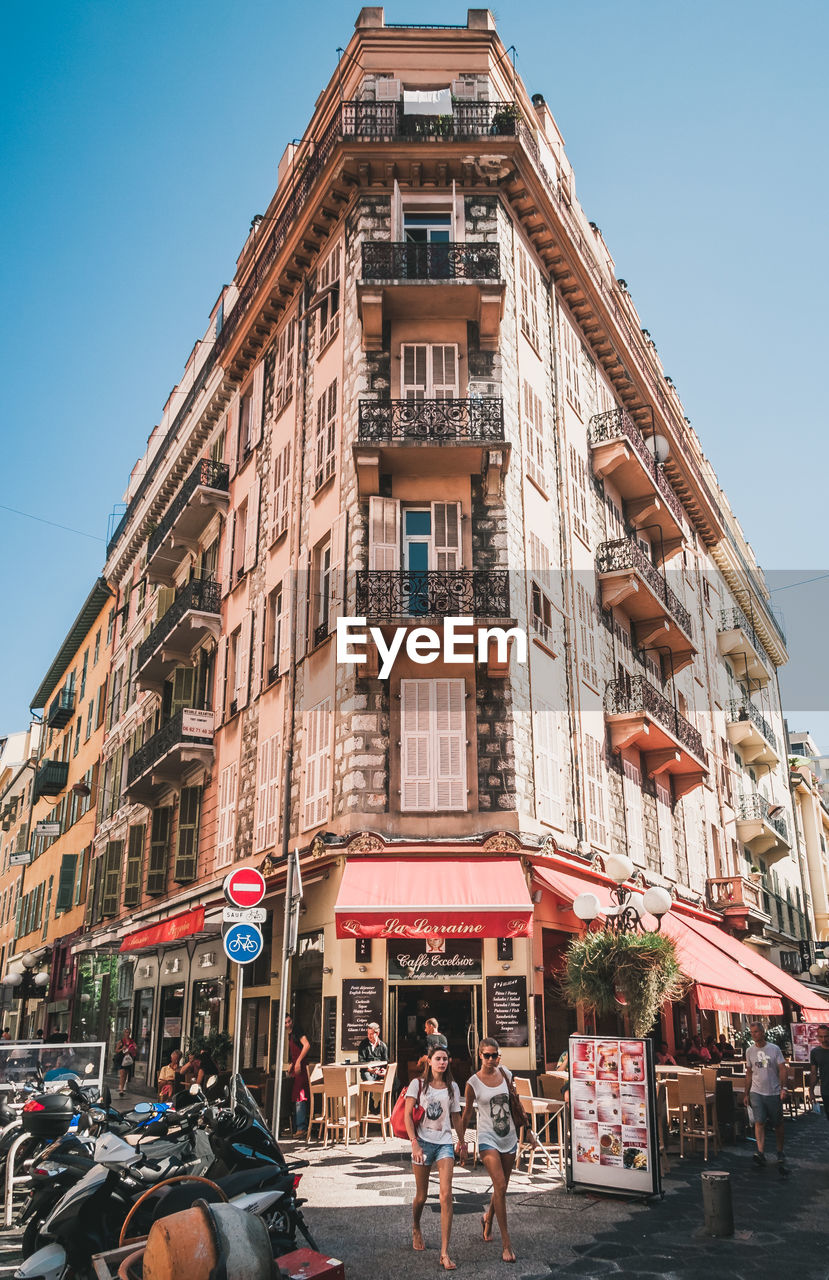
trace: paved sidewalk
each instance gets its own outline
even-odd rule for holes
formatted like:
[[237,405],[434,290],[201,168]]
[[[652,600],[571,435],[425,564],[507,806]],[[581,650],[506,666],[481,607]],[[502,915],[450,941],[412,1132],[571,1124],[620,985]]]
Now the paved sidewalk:
[[[545,1172],[513,1175],[508,1194],[510,1229],[518,1263],[513,1270],[501,1261],[497,1230],[490,1245],[481,1240],[479,1216],[488,1200],[488,1180],[478,1164],[475,1170],[456,1168],[452,1255],[458,1266],[484,1279],[507,1274],[518,1280],[535,1280],[552,1274],[585,1278],[615,1275],[658,1275],[675,1280],[755,1280],[759,1273],[808,1280],[829,1280],[826,1224],[829,1187],[829,1125],[824,1117],[810,1114],[785,1123],[789,1178],[779,1178],[773,1156],[764,1170],[753,1166],[754,1142],[732,1145],[706,1165],[699,1154],[682,1161],[672,1156],[663,1200],[648,1203],[566,1190],[558,1177]],[[307,1199],[306,1216],[320,1248],[344,1259],[351,1280],[366,1274],[373,1280],[400,1280],[434,1274],[438,1264],[439,1220],[436,1173],[422,1223],[427,1251],[418,1255],[411,1250],[410,1205],[413,1187],[407,1143],[372,1138],[369,1142],[328,1148],[284,1142],[285,1155],[311,1159],[299,1190]],[[707,1167],[731,1172],[736,1236],[725,1241],[704,1235],[700,1175]]]

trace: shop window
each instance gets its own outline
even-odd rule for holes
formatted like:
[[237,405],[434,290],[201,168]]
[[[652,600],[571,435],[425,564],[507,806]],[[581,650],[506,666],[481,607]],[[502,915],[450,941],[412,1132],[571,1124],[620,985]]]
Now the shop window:
[[198,858],[199,826],[202,789],[198,787],[187,787],[182,789],[180,796],[178,835],[176,855],[173,877],[178,884],[188,883],[196,879]]
[[143,853],[146,828],[144,824],[131,827],[129,834],[127,859],[125,870],[124,907],[135,907],[140,903]]
[[268,1029],[270,1001],[269,997],[243,999],[242,1026],[241,1065],[243,1070],[268,1070]]
[[465,682],[454,679],[402,680],[400,686],[401,708],[401,753],[400,762],[401,784],[401,810],[406,811],[465,811],[467,807]]
[[147,893],[152,896],[158,896],[164,893],[166,886],[172,815],[172,806],[164,806],[154,809],[152,817],[150,851],[147,872]]
[[192,1040],[206,1039],[220,1030],[221,1020],[221,987],[217,979],[211,980],[198,980],[193,983],[192,992],[191,1035]]

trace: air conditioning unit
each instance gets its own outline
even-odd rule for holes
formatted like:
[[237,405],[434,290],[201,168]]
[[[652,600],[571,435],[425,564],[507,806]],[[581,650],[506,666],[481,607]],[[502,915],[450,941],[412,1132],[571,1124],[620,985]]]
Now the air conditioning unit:
[[477,95],[477,84],[476,80],[459,79],[452,81],[452,97],[460,99],[476,100]]
[[387,78],[383,79],[377,79],[375,89],[376,101],[399,101],[401,97],[401,81],[396,78]]

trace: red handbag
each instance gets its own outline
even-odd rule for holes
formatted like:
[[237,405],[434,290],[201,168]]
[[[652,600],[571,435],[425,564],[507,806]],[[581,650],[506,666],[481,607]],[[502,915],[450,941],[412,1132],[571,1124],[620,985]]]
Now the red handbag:
[[[405,1139],[409,1138],[405,1123],[405,1106],[407,1094],[404,1090],[399,1096],[392,1111],[390,1121],[393,1134],[398,1137]],[[418,1081],[418,1098],[413,1108],[412,1119],[415,1127],[422,1121],[424,1114],[424,1109],[420,1102],[422,1090],[422,1081]]]

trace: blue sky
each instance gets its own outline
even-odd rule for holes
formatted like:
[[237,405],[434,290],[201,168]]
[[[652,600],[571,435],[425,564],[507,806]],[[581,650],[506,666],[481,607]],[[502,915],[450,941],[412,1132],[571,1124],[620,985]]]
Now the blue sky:
[[[0,630],[0,733],[24,726],[30,699],[103,563],[107,519],[223,284],[228,282],[252,216],[267,205],[284,145],[304,129],[319,90],[336,66],[336,46],[347,44],[359,6],[320,0],[311,7],[251,0],[195,0],[24,5],[16,0],[5,11],[0,106],[5,127],[0,142],[4,391],[4,463],[0,485],[3,626]],[[829,711],[822,620],[829,622],[829,579],[791,587],[827,566],[822,520],[826,495],[825,381],[827,261],[821,232],[827,201],[825,64],[829,18],[826,3],[795,0],[783,9],[764,0],[679,6],[653,0],[555,4],[518,0],[495,10],[504,44],[517,46],[517,67],[531,92],[543,92],[564,134],[586,212],[599,226],[751,541],[771,576],[792,643],[792,673],[781,678],[793,727],[810,727],[829,751]],[[398,0],[385,6],[387,21],[466,21],[465,5]],[[71,533],[11,513],[10,506],[79,531]]]

